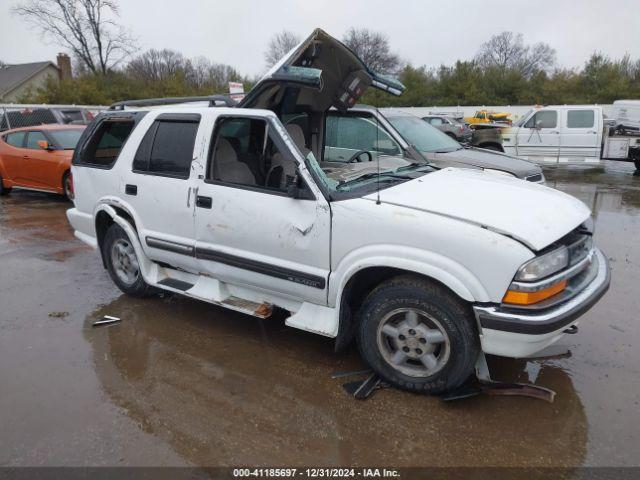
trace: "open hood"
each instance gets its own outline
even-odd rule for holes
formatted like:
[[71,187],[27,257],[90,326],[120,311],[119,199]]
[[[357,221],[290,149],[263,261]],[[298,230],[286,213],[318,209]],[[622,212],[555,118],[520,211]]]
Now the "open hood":
[[401,83],[394,79],[372,71],[347,46],[320,29],[316,29],[311,35],[288,53],[259,81],[240,103],[238,107],[251,108],[262,108],[282,111],[292,104],[305,106],[314,111],[325,111],[333,106],[343,111],[353,106],[369,86],[397,95],[401,94],[405,88]]
[[[446,216],[476,224],[497,232],[513,237],[536,251],[541,250],[570,232],[590,217],[590,211],[582,202],[571,196],[550,188],[506,176],[490,174],[478,170],[447,168],[383,190],[379,194],[381,202]],[[376,193],[365,198],[376,200]]]

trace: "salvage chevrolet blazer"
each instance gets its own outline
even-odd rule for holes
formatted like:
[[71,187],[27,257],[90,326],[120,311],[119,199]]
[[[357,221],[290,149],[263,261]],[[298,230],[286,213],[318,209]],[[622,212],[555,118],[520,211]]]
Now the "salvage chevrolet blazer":
[[[332,106],[344,111],[354,104],[368,86],[400,94],[403,85],[370,71],[348,48],[318,29],[268,73],[236,108],[181,105],[153,107],[142,101],[101,114],[86,131],[74,156],[75,207],[67,212],[77,237],[98,249],[111,278],[122,291],[132,295],[147,295],[162,288],[258,317],[268,317],[276,308],[287,313],[286,325],[335,338],[338,349],[356,338],[364,360],[386,381],[409,390],[434,393],[452,389],[468,379],[483,352],[513,357],[530,356],[558,340],[604,294],[610,281],[606,258],[593,244],[589,208],[572,197],[537,184],[477,170],[449,168],[438,170],[429,164],[390,155],[373,155],[368,151],[355,152],[349,162],[324,162],[323,139],[326,113]],[[308,123],[284,125],[290,117],[307,115]]]

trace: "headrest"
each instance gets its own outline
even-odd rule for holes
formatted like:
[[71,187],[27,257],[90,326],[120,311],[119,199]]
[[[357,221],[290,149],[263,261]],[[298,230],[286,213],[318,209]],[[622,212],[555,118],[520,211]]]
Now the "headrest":
[[237,161],[237,156],[235,151],[231,144],[227,139],[223,138],[219,138],[216,147],[216,154],[215,156],[217,163],[226,163],[233,162]]
[[292,140],[299,149],[304,153],[307,149],[303,131],[299,125],[295,124],[289,124],[285,126],[285,127]]

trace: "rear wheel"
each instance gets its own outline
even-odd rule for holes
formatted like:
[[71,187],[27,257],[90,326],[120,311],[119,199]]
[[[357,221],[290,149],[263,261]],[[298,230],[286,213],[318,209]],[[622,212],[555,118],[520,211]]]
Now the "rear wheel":
[[67,199],[72,200],[74,199],[74,195],[72,179],[71,173],[68,170],[63,176],[62,183],[64,194],[64,195]]
[[144,297],[152,295],[155,291],[144,280],[141,273],[137,256],[134,247],[126,233],[120,226],[114,223],[108,229],[102,245],[102,251],[109,274],[112,279],[121,291],[130,295],[138,297]]
[[473,372],[476,359],[480,350],[479,340],[472,314],[468,307],[453,294],[438,284],[414,276],[400,276],[385,282],[371,292],[361,308],[358,341],[361,353],[365,360],[380,377],[399,388],[422,393],[441,393],[461,385]]
[[640,171],[640,159],[638,159],[634,161],[634,163],[636,170]]
[[6,195],[10,193],[11,192],[11,188],[4,187],[3,180],[3,179],[0,175],[0,195]]

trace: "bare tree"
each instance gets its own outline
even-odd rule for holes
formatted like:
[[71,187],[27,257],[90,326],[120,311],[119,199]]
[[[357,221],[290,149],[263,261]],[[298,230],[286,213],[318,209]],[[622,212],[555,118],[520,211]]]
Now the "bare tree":
[[27,0],[13,7],[12,12],[21,17],[38,29],[44,37],[70,50],[79,63],[85,66],[87,70],[93,73],[104,73],[120,64],[132,52],[133,39],[129,32],[117,23],[119,12],[117,0]]
[[355,28],[351,27],[345,34],[343,38],[343,42],[362,59],[365,64],[371,69],[377,72],[385,74],[395,74],[402,66],[399,56],[391,52],[388,39],[384,34],[364,28]]
[[265,52],[265,61],[268,67],[270,67],[277,63],[282,57],[297,45],[301,41],[298,35],[284,29],[283,31],[274,35],[269,42],[267,49]]
[[189,63],[181,53],[167,49],[159,50],[151,49],[132,59],[126,67],[128,72],[135,77],[149,82],[166,80],[180,72],[187,73]]
[[489,41],[482,44],[475,60],[483,67],[497,67],[503,69],[514,69],[519,71],[529,78],[534,72],[550,70],[555,64],[556,56],[555,50],[547,44],[541,42],[533,45],[525,45],[521,34],[506,31],[491,37]]

